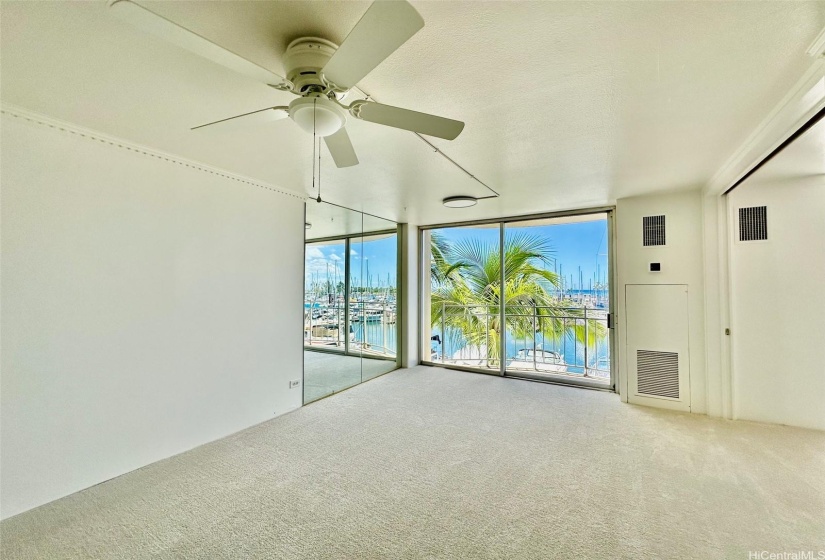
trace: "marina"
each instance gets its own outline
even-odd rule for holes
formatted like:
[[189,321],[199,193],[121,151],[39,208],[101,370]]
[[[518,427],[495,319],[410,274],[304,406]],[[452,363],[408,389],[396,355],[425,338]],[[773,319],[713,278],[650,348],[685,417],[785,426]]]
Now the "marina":
[[380,298],[366,299],[362,301],[351,300],[347,306],[343,297],[324,297],[325,302],[333,299],[332,303],[319,303],[315,297],[305,302],[304,321],[304,345],[310,347],[324,347],[328,349],[339,349],[343,352],[356,350],[363,353],[392,357],[396,354],[396,334],[397,308],[394,299]]

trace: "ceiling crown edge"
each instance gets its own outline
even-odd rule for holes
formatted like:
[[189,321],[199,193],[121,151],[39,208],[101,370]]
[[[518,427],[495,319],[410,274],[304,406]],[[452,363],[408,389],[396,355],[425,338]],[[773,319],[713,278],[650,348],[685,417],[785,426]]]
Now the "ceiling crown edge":
[[206,173],[236,182],[268,190],[283,195],[306,201],[306,194],[279,187],[275,185],[166,152],[145,146],[57,119],[11,104],[0,102],[0,114],[24,120],[28,122],[78,136],[89,140],[99,142],[113,147]]

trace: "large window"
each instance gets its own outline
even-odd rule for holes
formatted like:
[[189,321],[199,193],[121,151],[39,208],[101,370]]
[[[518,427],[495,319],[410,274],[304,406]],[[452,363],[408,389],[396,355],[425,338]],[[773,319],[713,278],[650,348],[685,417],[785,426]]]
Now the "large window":
[[422,279],[422,327],[425,351],[421,361],[501,375],[509,375],[601,386],[611,385],[609,312],[610,308],[609,213],[601,213],[523,221],[509,221],[478,225],[433,228],[422,230],[422,244],[427,278]]

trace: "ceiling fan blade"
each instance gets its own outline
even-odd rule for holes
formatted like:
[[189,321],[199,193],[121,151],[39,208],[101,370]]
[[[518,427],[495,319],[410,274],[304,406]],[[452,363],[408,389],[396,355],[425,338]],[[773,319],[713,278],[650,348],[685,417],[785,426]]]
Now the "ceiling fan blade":
[[284,78],[232,52],[140,5],[129,0],[109,0],[109,7],[115,15],[134,27],[186,49],[191,52],[265,84],[281,89],[289,86],[289,82]]
[[340,168],[353,166],[359,163],[356,153],[345,128],[341,128],[338,132],[323,138],[331,154],[336,166]]
[[462,131],[465,126],[463,122],[414,111],[368,101],[353,104],[350,110],[353,115],[359,119],[449,140],[455,139]]
[[288,117],[288,107],[284,106],[276,106],[255,111],[196,126],[190,130],[196,130],[215,125],[224,125],[233,124],[250,125],[258,123],[274,122]]
[[404,0],[376,0],[368,9],[324,67],[322,73],[327,82],[334,87],[346,90],[354,86],[371,71],[422,28],[425,21],[412,6]]

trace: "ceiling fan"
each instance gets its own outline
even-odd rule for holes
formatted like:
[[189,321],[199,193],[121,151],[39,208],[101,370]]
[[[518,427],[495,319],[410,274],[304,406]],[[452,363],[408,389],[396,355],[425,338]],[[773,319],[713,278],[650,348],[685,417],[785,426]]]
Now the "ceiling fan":
[[258,119],[277,120],[290,118],[307,132],[323,137],[337,167],[349,167],[359,163],[345,127],[347,116],[453,141],[465,127],[463,122],[365,100],[355,101],[348,105],[342,103],[346,94],[362,79],[424,26],[424,20],[406,0],[376,0],[368,9],[340,46],[324,39],[313,37],[298,38],[289,44],[283,58],[286,77],[282,77],[232,52],[130,0],[109,0],[109,9],[133,26],[279,90],[291,92],[299,97],[286,106],[270,107],[197,126],[193,130],[237,119]]

